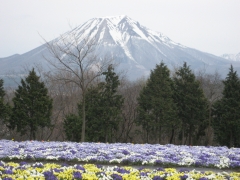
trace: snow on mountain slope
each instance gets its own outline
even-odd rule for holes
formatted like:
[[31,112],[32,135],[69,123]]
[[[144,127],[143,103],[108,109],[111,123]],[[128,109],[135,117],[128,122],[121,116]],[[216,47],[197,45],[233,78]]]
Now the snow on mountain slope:
[[221,57],[228,60],[236,61],[240,61],[240,52],[237,54],[223,54]]
[[[217,69],[224,77],[227,73],[231,63],[234,67],[234,68],[240,72],[240,62],[232,61],[190,48],[175,42],[166,36],[158,32],[149,29],[139,24],[139,22],[133,20],[127,16],[123,15],[124,16],[103,17],[90,19],[90,20],[68,32],[64,33],[61,37],[54,39],[53,42],[58,40],[62,37],[70,39],[72,34],[77,35],[79,44],[86,36],[94,37],[98,45],[96,49],[96,54],[98,54],[100,58],[105,55],[110,55],[119,64],[119,68],[122,69],[127,70],[129,78],[133,80],[144,76],[148,76],[151,69],[155,68],[155,65],[160,63],[162,60],[171,70],[182,65],[184,61],[195,71],[204,70],[210,73],[214,73]],[[26,53],[5,58],[0,58],[0,74],[10,73],[12,69],[16,72],[21,71],[21,67],[25,65],[32,66],[35,64],[41,64],[44,68],[48,69],[48,63],[44,58],[44,57],[48,58],[50,55],[47,48],[43,45],[42,45]]]

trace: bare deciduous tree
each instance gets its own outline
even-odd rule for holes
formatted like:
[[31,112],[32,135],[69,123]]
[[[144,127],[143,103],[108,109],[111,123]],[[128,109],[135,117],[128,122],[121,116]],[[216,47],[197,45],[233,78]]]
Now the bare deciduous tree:
[[82,34],[78,34],[77,31],[72,30],[70,33],[62,35],[60,38],[50,42],[46,42],[46,45],[52,57],[44,57],[52,66],[54,68],[51,72],[56,81],[61,81],[65,83],[73,83],[77,85],[81,90],[82,110],[82,123],[81,142],[85,141],[86,118],[85,111],[85,98],[86,92],[91,83],[99,77],[107,68],[112,62],[110,58],[101,58],[97,56],[95,52],[97,45],[94,37],[91,37],[91,35],[85,36]]
[[137,117],[137,106],[138,104],[137,99],[141,90],[145,84],[147,80],[141,79],[133,82],[126,80],[128,79],[123,79],[121,82],[121,87],[119,88],[119,92],[124,98],[124,102],[122,110],[122,121],[119,128],[119,135],[118,139],[125,143],[128,142],[141,142],[141,137],[137,136],[135,131],[138,130],[139,127],[136,126],[135,121]]

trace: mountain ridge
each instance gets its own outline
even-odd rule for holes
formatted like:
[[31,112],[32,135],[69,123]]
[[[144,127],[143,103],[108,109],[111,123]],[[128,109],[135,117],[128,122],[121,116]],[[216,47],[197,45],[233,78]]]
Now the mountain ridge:
[[[153,68],[162,61],[172,70],[178,66],[182,66],[183,62],[187,62],[187,63],[193,71],[205,70],[208,73],[214,73],[217,69],[224,76],[226,75],[231,64],[240,72],[240,62],[232,61],[204,52],[191,48],[185,46],[175,42],[166,36],[159,32],[151,30],[125,15],[119,16],[112,16],[93,18],[69,31],[65,33],[60,37],[69,38],[73,32],[79,38],[77,43],[80,43],[84,37],[89,36],[94,37],[98,45],[96,52],[100,58],[109,53],[118,64],[119,62],[119,69],[123,69],[128,70],[128,78],[134,80],[143,76],[147,77]],[[42,64],[46,70],[48,67],[48,62],[42,57],[49,57],[50,55],[45,45],[42,45],[21,55],[12,56],[4,58],[0,58],[0,74],[7,74],[11,69],[15,71],[19,71],[19,68],[25,64],[32,66],[35,64]],[[58,41],[59,37],[51,41]]]
[[228,54],[226,53],[220,56],[223,57],[225,59],[235,61],[240,61],[240,52],[236,54]]

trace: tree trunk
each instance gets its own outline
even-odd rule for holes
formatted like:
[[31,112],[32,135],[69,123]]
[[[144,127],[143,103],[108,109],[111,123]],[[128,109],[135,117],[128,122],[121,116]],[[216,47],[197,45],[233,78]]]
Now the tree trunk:
[[105,143],[109,142],[108,141],[108,135],[107,130],[106,128],[105,135]]
[[206,144],[204,145],[208,145],[208,146],[212,144],[211,141],[211,120],[212,116],[211,118],[212,112],[212,105],[213,104],[209,103],[209,107],[208,120],[208,124],[206,136]]
[[193,130],[192,125],[190,125],[189,134],[189,139],[188,137],[189,142],[188,140],[188,145],[192,145],[192,128]]
[[33,129],[31,127],[30,134],[30,140],[36,140],[35,133]]
[[149,143],[149,129],[148,128],[149,128],[147,123],[147,141],[146,143]]
[[30,140],[34,140],[32,138],[32,131],[30,129]]
[[158,143],[159,145],[161,142],[161,135],[162,137],[161,129],[161,125],[159,128]]
[[182,127],[182,145],[184,145],[184,127]]
[[229,148],[233,147],[233,139],[232,130],[230,130],[230,139]]
[[34,131],[33,134],[33,140],[36,140],[36,136]]
[[33,137],[33,129],[31,125],[30,127],[30,140],[34,140]]
[[174,127],[172,126],[171,136],[170,139],[169,143],[172,144],[173,143],[174,133]]
[[82,117],[83,115],[82,120],[82,127],[81,138],[81,142],[85,142],[85,136],[86,122],[85,106],[85,94],[83,90],[82,94],[83,92],[82,97],[83,98],[82,101],[83,101],[82,108]]

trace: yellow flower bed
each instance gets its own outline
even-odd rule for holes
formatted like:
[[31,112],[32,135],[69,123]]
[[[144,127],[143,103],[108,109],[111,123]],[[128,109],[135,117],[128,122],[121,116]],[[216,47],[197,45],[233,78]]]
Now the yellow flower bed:
[[142,179],[147,180],[153,179],[178,180],[190,179],[203,180],[212,179],[225,180],[223,179],[240,180],[240,172],[234,172],[230,173],[224,172],[218,173],[210,171],[202,172],[193,170],[181,172],[174,168],[156,169],[146,169],[148,168],[138,169],[130,167],[126,167],[112,166],[113,167],[105,166],[98,166],[93,164],[77,165],[72,166],[55,164],[56,163],[48,163],[44,164],[40,163],[34,163],[30,164],[26,163],[18,163],[10,162],[8,163],[0,162],[0,180],[45,180],[53,180],[57,179],[62,180],[71,180],[75,179],[92,180],[98,180],[96,179],[105,180],[109,180],[113,179],[120,180],[138,180]]

